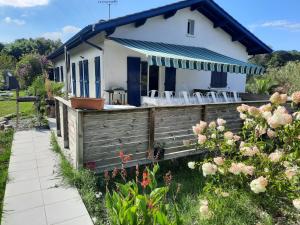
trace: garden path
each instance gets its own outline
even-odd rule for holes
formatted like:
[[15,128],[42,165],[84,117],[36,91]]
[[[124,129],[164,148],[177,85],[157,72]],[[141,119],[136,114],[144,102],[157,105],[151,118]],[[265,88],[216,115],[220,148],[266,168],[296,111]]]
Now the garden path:
[[50,145],[50,136],[51,134],[49,130],[30,130],[28,131],[20,131],[15,133],[14,138],[8,173],[9,173],[9,180],[6,186],[3,214],[3,225],[93,225],[92,221],[80,196],[76,188],[69,187],[63,184],[62,179],[58,174],[59,166],[59,156],[52,151]]

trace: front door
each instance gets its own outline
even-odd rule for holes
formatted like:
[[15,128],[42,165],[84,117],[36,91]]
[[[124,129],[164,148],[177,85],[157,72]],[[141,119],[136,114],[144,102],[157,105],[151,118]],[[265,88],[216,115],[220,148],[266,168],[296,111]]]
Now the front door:
[[171,91],[175,92],[176,84],[176,68],[170,67],[166,67],[165,70],[165,91]]
[[141,59],[137,57],[127,57],[127,85],[128,103],[129,105],[140,106],[141,102],[141,89],[140,85],[141,71]]

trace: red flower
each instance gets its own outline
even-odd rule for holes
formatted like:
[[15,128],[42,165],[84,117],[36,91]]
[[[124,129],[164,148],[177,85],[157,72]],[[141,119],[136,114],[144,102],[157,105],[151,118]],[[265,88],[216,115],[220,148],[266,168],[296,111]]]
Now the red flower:
[[151,181],[148,173],[146,172],[147,171],[143,172],[143,179],[141,184],[144,189],[149,185]]

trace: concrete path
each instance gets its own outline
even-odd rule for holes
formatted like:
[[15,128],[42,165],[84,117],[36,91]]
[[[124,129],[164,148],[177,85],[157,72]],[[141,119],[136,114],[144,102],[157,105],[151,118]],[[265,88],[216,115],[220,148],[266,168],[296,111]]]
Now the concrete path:
[[32,130],[28,131],[21,131],[15,133],[12,149],[12,154],[9,166],[9,180],[6,187],[4,202],[4,211],[2,225],[93,225],[91,219],[79,195],[78,191],[74,188],[63,185],[61,179],[56,172],[59,170],[58,162],[59,158],[50,148],[50,130],[45,130],[41,131]]

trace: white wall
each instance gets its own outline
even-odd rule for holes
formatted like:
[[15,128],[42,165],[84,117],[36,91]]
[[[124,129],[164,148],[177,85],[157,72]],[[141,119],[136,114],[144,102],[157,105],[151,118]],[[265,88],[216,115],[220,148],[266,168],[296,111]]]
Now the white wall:
[[[249,58],[245,46],[237,42],[232,42],[231,36],[219,28],[215,29],[212,22],[196,10],[192,11],[188,8],[180,10],[173,16],[165,20],[162,15],[148,19],[144,25],[137,28],[132,24],[119,27],[116,30],[111,36],[115,37],[158,42],[164,42],[174,44],[202,47],[206,48],[219,53],[245,61]],[[189,18],[195,20],[195,35],[192,37],[187,35],[187,24]]]

